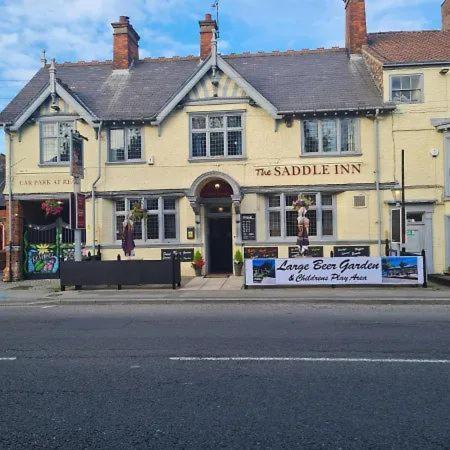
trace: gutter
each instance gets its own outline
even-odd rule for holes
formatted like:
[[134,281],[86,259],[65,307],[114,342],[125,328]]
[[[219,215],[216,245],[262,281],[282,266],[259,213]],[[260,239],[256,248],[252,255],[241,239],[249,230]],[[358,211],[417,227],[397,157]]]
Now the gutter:
[[382,111],[390,111],[396,109],[396,105],[392,104],[386,104],[382,107],[378,106],[378,107],[373,106],[371,107],[343,108],[325,109],[302,110],[294,111],[296,110],[288,111],[280,111],[279,114],[281,115],[304,114],[326,113],[339,112],[355,112],[378,111],[379,114]]
[[388,69],[404,68],[413,67],[429,67],[442,66],[446,66],[450,65],[450,61],[431,61],[427,62],[415,62],[393,63],[387,63],[383,64],[383,68]]
[[95,188],[101,177],[101,135],[103,122],[101,121],[99,124],[97,133],[98,145],[98,172],[97,177],[94,181],[91,188],[92,196],[91,195],[92,201],[92,225],[93,229],[92,236],[93,241],[92,243],[93,257],[95,254],[95,250],[96,228],[96,219],[95,196]]
[[375,116],[374,129],[375,136],[376,156],[376,180],[377,202],[377,215],[378,241],[379,255],[382,256],[382,202],[380,184],[381,186],[381,172],[380,174],[381,166],[380,142],[379,123],[379,117],[380,113],[377,108]]
[[8,170],[7,174],[8,186],[8,230],[9,248],[8,281],[11,282],[12,280],[12,265],[13,229],[13,225],[12,210],[13,212],[12,203],[12,195],[13,197],[12,188],[12,152],[13,146],[12,141],[11,132],[5,128],[5,132],[8,136],[9,143],[8,148]]

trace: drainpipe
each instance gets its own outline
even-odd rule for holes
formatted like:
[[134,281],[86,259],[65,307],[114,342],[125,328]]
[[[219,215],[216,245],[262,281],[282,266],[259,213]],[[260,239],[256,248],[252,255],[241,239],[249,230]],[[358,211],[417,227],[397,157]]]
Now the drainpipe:
[[97,177],[94,181],[92,185],[92,223],[93,228],[92,239],[93,237],[92,250],[93,250],[92,255],[95,256],[96,223],[95,195],[95,188],[97,184],[101,177],[101,138],[102,126],[103,122],[100,122],[97,133],[98,145],[98,172]]
[[375,114],[375,135],[376,157],[376,181],[377,203],[377,211],[378,219],[377,217],[378,233],[378,243],[379,255],[382,256],[382,211],[381,184],[381,162],[380,147],[379,124],[379,117],[380,113],[378,108]]
[[13,147],[11,133],[10,131],[5,129],[5,131],[8,136],[8,170],[7,174],[8,186],[8,215],[9,253],[9,257],[8,270],[9,274],[8,277],[8,281],[11,282],[12,280],[12,251],[13,243],[12,245],[13,235],[13,222],[12,213],[13,211],[12,204],[12,151]]

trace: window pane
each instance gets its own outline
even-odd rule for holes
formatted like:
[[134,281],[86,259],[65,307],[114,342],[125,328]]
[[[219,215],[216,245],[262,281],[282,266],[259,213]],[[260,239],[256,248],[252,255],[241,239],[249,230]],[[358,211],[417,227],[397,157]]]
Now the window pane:
[[42,122],[41,127],[42,132],[42,136],[43,138],[50,137],[57,137],[58,135],[58,124],[56,123],[50,123]]
[[164,209],[167,210],[175,210],[176,208],[176,199],[172,198],[164,198]]
[[148,198],[147,201],[147,210],[158,210],[159,208],[159,203],[158,198]]
[[121,161],[125,160],[124,136],[124,129],[111,129],[110,132],[110,160],[114,162],[115,161]]
[[276,207],[280,207],[281,203],[281,199],[280,195],[273,195],[269,196],[269,208]]
[[400,77],[393,77],[392,80],[392,88],[393,90],[397,90],[401,89],[401,81]]
[[150,239],[155,240],[159,239],[159,220],[158,215],[157,215],[152,214],[147,216],[147,239]]
[[165,214],[164,217],[164,238],[167,239],[176,239],[176,222],[175,215],[173,214]]
[[232,156],[237,155],[242,155],[242,132],[240,131],[231,131],[233,132],[228,132],[228,155]]
[[292,207],[293,203],[297,201],[298,197],[298,195],[285,195],[285,205],[288,207]]
[[125,200],[121,199],[122,200],[117,200],[115,203],[115,208],[117,212],[124,212],[126,210],[125,207]]
[[411,77],[409,76],[405,76],[401,77],[401,89],[406,90],[410,90],[411,88]]
[[230,128],[240,128],[242,125],[241,116],[228,116],[227,119],[227,126]]
[[421,77],[420,75],[416,75],[411,77],[411,89],[415,90],[421,88]]
[[304,197],[308,202],[309,203],[309,207],[315,207],[317,203],[316,198],[316,194],[308,194],[304,195]]
[[222,132],[211,132],[210,135],[210,155],[213,156],[223,156],[224,154],[224,133]]
[[322,123],[323,148],[323,152],[337,152],[337,137],[336,120],[323,120]]
[[327,195],[323,194],[322,197],[322,205],[325,206],[332,206],[333,204],[333,199],[332,195]]
[[219,128],[223,128],[224,124],[223,123],[223,116],[213,116],[209,117],[209,124],[210,128],[215,129]]
[[325,236],[332,236],[333,234],[333,212],[329,210],[326,210],[322,212],[322,234]]
[[297,236],[298,232],[298,213],[295,211],[286,211],[286,236],[288,237]]
[[309,235],[312,236],[317,236],[317,211],[315,210],[308,210],[307,217],[309,218],[310,222],[310,226]]
[[141,130],[138,128],[133,128],[128,130],[128,159],[141,159],[142,155],[141,148]]
[[307,153],[315,153],[319,151],[318,128],[318,121],[306,121],[303,123],[304,135],[304,151]]
[[196,116],[192,117],[192,129],[197,130],[202,130],[206,129],[206,117],[204,116]]
[[270,236],[273,237],[281,237],[281,217],[280,212],[270,212],[269,215],[269,228]]
[[135,221],[133,224],[133,233],[134,239],[139,240],[143,239],[142,238],[142,221]]
[[50,163],[48,162],[54,163],[58,162],[58,138],[44,138],[42,141],[42,161],[45,163]]
[[116,217],[116,240],[120,240],[122,239],[123,227],[123,223],[125,219],[125,217],[120,215]]
[[343,119],[340,121],[341,127],[341,152],[356,152],[356,121],[352,119]]
[[193,147],[192,156],[195,157],[202,157],[206,156],[206,133],[193,133],[192,138],[192,143]]
[[421,100],[421,91],[419,90],[413,90],[415,91],[411,91],[411,101],[414,102],[420,102]]
[[60,162],[66,162],[70,161],[70,142],[71,130],[73,130],[73,122],[59,122],[59,142]]

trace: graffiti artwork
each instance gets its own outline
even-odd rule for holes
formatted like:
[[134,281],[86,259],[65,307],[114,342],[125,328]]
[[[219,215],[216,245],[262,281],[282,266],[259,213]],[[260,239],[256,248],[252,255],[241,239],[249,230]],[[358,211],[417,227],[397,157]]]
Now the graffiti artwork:
[[30,274],[56,274],[59,269],[59,260],[57,252],[57,244],[30,244],[27,249],[27,272]]

